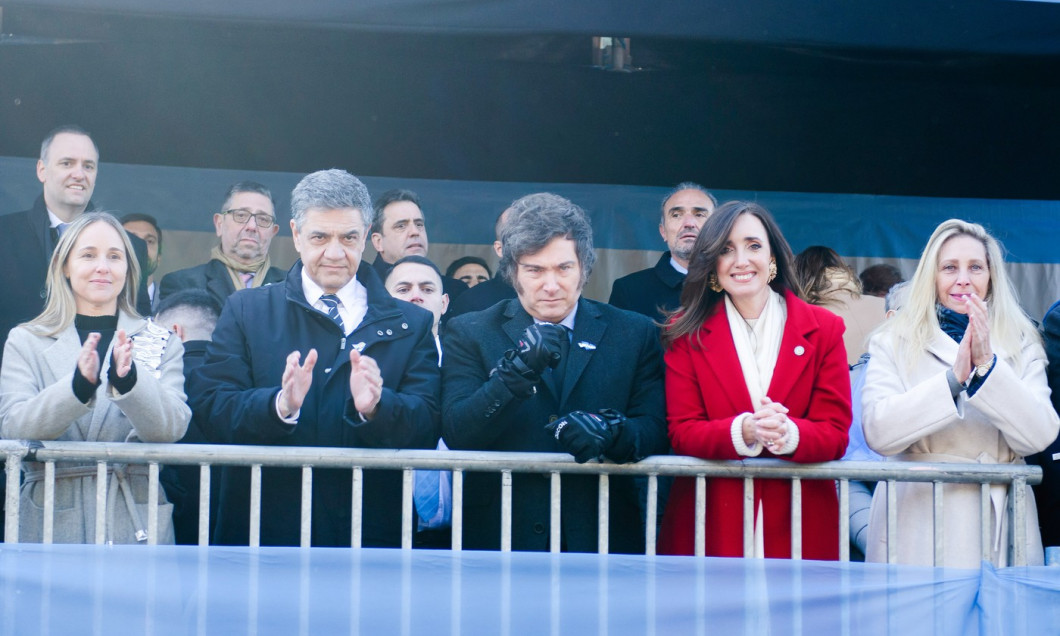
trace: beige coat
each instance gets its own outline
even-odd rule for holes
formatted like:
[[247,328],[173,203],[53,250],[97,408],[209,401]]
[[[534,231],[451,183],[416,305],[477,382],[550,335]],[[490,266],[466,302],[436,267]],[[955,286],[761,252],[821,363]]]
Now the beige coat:
[[[0,434],[5,439],[126,442],[175,442],[184,435],[191,415],[183,392],[182,345],[176,336],[168,338],[160,358],[146,359],[147,321],[122,314],[117,325],[134,338],[134,356],[137,366],[137,379],[133,389],[121,396],[106,381],[111,351],[102,356],[101,383],[90,402],[82,404],[72,392],[73,375],[81,343],[73,325],[56,336],[39,336],[20,326],[12,330],[5,346],[0,381]],[[58,543],[91,543],[95,540],[96,490],[95,463],[57,464],[53,540]],[[137,531],[146,529],[148,488],[146,468],[108,464],[106,541],[117,543],[137,543]],[[43,464],[27,462],[21,494],[19,535],[22,541],[33,542],[42,541],[43,515]],[[171,511],[163,490],[159,488],[159,543],[173,542]]]
[[819,294],[820,298],[817,304],[833,312],[843,320],[845,328],[844,339],[848,364],[853,366],[867,350],[867,343],[869,336],[884,320],[886,316],[884,299],[877,297],[858,293],[858,284],[848,278],[842,270],[833,272],[834,268],[830,268],[829,282],[831,286]]
[[[897,360],[893,335],[885,332],[872,337],[869,344],[870,359],[862,398],[864,434],[870,447],[894,461],[952,462],[992,464],[1002,463],[1023,464],[1023,457],[1041,450],[1056,438],[1060,423],[1051,405],[1044,349],[1037,343],[1027,343],[1021,352],[1022,366],[1011,356],[997,350],[997,363],[972,399],[962,392],[954,404],[945,373],[954,364],[959,345],[940,330],[926,352],[911,369]],[[944,562],[938,565],[975,568],[980,565],[980,490],[977,484],[951,484],[944,487]],[[933,504],[931,483],[901,483],[897,484],[898,560],[902,563],[928,565],[933,563]],[[998,566],[1007,565],[1010,542],[1005,487],[991,487],[991,561]],[[867,561],[886,562],[886,485],[881,483],[875,491],[870,518]],[[1027,486],[1026,543],[1030,564],[1042,564],[1043,554],[1033,494]]]

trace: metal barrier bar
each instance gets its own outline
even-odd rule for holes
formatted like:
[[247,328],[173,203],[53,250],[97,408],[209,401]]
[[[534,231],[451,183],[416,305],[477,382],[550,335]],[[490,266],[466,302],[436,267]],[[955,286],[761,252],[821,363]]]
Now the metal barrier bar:
[[502,552],[511,552],[512,514],[512,470],[503,470],[501,473],[501,529],[500,548]]
[[1025,538],[1027,530],[1026,523],[1026,480],[1020,476],[1014,476],[1010,492],[1012,496],[1013,520],[1012,532],[1013,542],[1013,565],[1018,567],[1027,565],[1027,554]]
[[850,558],[850,525],[849,521],[850,509],[850,487],[849,480],[842,479],[838,481],[839,487],[839,558],[840,562],[849,562]]
[[253,464],[251,467],[251,490],[250,494],[249,547],[260,547],[261,496],[262,464]]
[[561,477],[559,471],[553,471],[550,476],[550,552],[554,554],[560,553],[561,549]]
[[402,501],[401,544],[402,548],[407,550],[412,548],[413,522],[413,503],[414,471],[410,468],[405,468],[402,474]]
[[705,555],[705,546],[706,502],[706,481],[704,475],[697,475],[695,479],[695,533],[694,537],[695,547],[694,549],[695,555],[701,557]]
[[54,515],[55,493],[55,462],[45,462],[44,501],[44,516],[43,525],[42,542],[46,544],[52,544],[54,536]]
[[935,565],[944,563],[944,509],[943,486],[942,482],[934,481],[933,486],[933,557]]
[[312,502],[313,470],[311,466],[305,465],[302,469],[300,525],[300,547],[310,547],[311,543],[312,529]]
[[211,467],[207,464],[200,464],[200,476],[199,480],[200,486],[199,501],[198,505],[199,511],[198,542],[198,546],[206,546],[209,542],[209,529],[211,521],[210,516],[211,480]]
[[451,529],[452,543],[451,547],[453,551],[462,551],[463,509],[463,471],[459,470],[452,470],[452,495],[453,507],[451,519]]
[[598,553],[604,555],[608,554],[609,544],[609,477],[606,473],[599,476],[598,499]]
[[744,490],[743,505],[743,538],[744,558],[752,558],[754,555],[754,535],[755,517],[756,513],[754,503],[754,481],[752,477],[745,477],[743,481]]
[[656,556],[658,504],[658,476],[655,472],[648,475],[648,484],[646,506],[646,555],[651,556]]
[[991,546],[992,529],[991,518],[992,504],[990,496],[990,485],[985,483],[980,485],[980,513],[981,555],[981,560],[990,560],[992,551]]
[[358,548],[362,547],[363,501],[363,469],[359,466],[355,466],[352,471],[351,504],[351,547]]
[[100,545],[105,543],[107,505],[107,491],[108,487],[107,470],[107,465],[105,461],[97,461],[97,468],[96,493],[96,505],[95,544]]
[[[754,478],[792,480],[792,556],[801,558],[802,479],[839,480],[841,559],[849,559],[849,480],[883,481],[887,489],[887,562],[897,562],[897,483],[902,482],[932,483],[937,524],[933,537],[936,559],[942,561],[944,546],[944,483],[980,483],[983,554],[989,558],[992,532],[990,486],[995,484],[1009,487],[1013,536],[1026,536],[1026,485],[1041,482],[1041,470],[1035,466],[925,463],[828,462],[819,464],[795,464],[780,460],[706,461],[676,456],[651,457],[635,464],[575,464],[569,455],[557,453],[496,453],[488,452],[195,445],[62,442],[0,441],[0,453],[9,477],[6,495],[5,533],[9,542],[18,541],[18,478],[23,459],[45,464],[45,525],[49,526],[49,499],[51,508],[50,533],[54,535],[55,461],[96,462],[96,543],[106,542],[106,516],[110,486],[108,464],[149,464],[148,526],[149,542],[157,542],[158,464],[200,466],[200,545],[208,543],[211,465],[251,466],[251,546],[260,545],[261,467],[301,467],[303,471],[303,523],[311,521],[313,468],[341,468],[353,471],[351,546],[361,546],[363,519],[363,469],[404,469],[410,477],[413,470],[454,470],[453,549],[462,548],[464,470],[502,473],[502,550],[511,551],[512,521],[512,472],[548,474],[555,485],[551,546],[562,543],[554,534],[561,532],[561,480],[563,474],[594,474],[598,475],[599,552],[609,553],[609,475],[639,475],[648,477],[648,518],[645,524],[646,553],[655,553],[658,475],[695,477],[696,489],[696,553],[704,553],[707,478],[740,478],[744,480],[744,530],[745,552],[754,550]],[[412,483],[403,484],[403,497],[409,520],[403,519],[403,546],[409,547],[412,534]],[[1026,564],[1027,548],[1015,540],[1012,557],[1013,565]],[[303,525],[302,545],[310,545],[311,527]]]
[[149,465],[148,492],[148,506],[147,537],[148,545],[158,545],[159,518],[159,512],[158,508],[159,502],[159,464],[152,461]]
[[797,477],[792,479],[791,488],[791,558],[794,560],[802,560],[802,495],[801,480]]
[[887,494],[887,563],[892,564],[897,563],[897,504],[896,481],[891,479],[886,482]]

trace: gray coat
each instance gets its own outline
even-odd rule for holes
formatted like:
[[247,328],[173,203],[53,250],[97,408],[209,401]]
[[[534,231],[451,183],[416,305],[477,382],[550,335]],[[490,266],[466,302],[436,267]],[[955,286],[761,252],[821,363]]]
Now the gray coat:
[[[135,386],[123,396],[112,390],[107,381],[111,350],[101,356],[101,384],[88,404],[81,403],[72,391],[73,375],[81,345],[76,329],[72,325],[56,336],[40,336],[21,326],[11,330],[4,351],[0,382],[0,436],[6,439],[125,442],[175,442],[185,434],[190,417],[183,388],[182,359],[183,346],[178,338],[168,336],[145,320],[120,313],[118,327],[133,337],[137,376]],[[96,468],[93,462],[56,465],[54,541],[58,543],[93,543],[96,520]],[[148,490],[146,467],[108,464],[106,541],[116,543],[137,543],[137,530],[146,530]],[[43,525],[43,464],[27,461],[21,494],[20,541],[41,542]],[[171,508],[159,487],[159,543],[173,543]],[[163,343],[161,358],[150,359],[146,342]]]
[[[875,334],[868,343],[870,356],[862,398],[864,435],[869,447],[894,461],[950,462],[992,464],[1023,464],[1023,457],[1045,448],[1056,436],[1060,422],[1051,404],[1045,371],[1046,359],[1040,343],[1027,341],[1018,358],[996,348],[997,363],[973,397],[961,393],[956,402],[951,397],[945,371],[955,363],[959,345],[940,330],[925,352],[911,368],[896,357],[894,337],[888,333]],[[980,562],[980,492],[978,484],[947,484],[944,489],[944,566],[976,568]],[[933,558],[933,504],[931,483],[897,483],[898,562],[931,566]],[[1011,542],[1004,487],[991,486],[992,563],[1004,567]],[[880,482],[873,496],[866,561],[886,561],[886,485]],[[1026,493],[1028,499],[1025,544],[1031,565],[1043,563],[1043,553],[1033,495],[1028,485]]]

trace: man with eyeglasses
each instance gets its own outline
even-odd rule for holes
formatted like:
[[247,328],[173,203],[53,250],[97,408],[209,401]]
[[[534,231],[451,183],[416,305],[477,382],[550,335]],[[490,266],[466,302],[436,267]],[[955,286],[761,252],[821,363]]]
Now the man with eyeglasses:
[[163,300],[169,295],[185,289],[204,289],[212,295],[220,306],[224,306],[226,299],[238,289],[253,288],[285,280],[286,271],[271,266],[268,250],[272,240],[279,228],[276,222],[274,200],[270,190],[262,184],[251,181],[241,181],[229,187],[220,212],[214,215],[214,225],[220,243],[211,251],[211,260],[206,263],[167,274],[160,283],[160,296]]

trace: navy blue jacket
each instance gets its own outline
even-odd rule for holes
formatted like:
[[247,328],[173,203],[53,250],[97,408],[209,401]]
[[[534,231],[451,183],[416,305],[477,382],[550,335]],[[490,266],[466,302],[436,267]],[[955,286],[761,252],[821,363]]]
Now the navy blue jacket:
[[[207,360],[189,384],[189,403],[209,440],[218,443],[366,448],[435,448],[440,433],[438,414],[440,379],[437,350],[431,329],[433,317],[428,311],[389,296],[371,266],[362,262],[356,279],[367,288],[368,312],[361,324],[346,339],[334,321],[307,304],[302,287],[300,260],[289,271],[285,282],[233,293],[226,303],[207,352]],[[298,545],[299,539],[301,475],[300,469],[266,469],[262,471],[261,541],[263,545]],[[317,469],[313,476],[312,544],[320,546],[348,546],[350,542],[351,471]],[[401,471],[366,471],[364,475],[363,538],[364,546],[396,546],[400,544],[401,500]],[[220,508],[214,537],[219,544],[245,544],[248,540],[249,470],[226,468],[222,477]],[[288,353],[298,350],[305,356],[312,347],[318,351],[312,385],[302,406],[298,423],[290,427],[276,416],[275,402]],[[362,423],[349,393],[349,350],[355,347],[377,361],[384,382],[376,418]]]
[[677,271],[670,262],[672,254],[668,251],[663,253],[656,265],[649,269],[641,270],[615,280],[612,287],[609,303],[613,306],[639,313],[659,322],[664,322],[666,318],[665,312],[671,311],[680,306],[680,301],[685,275]]
[[[443,378],[444,441],[451,449],[557,452],[565,452],[545,426],[558,417],[575,410],[598,412],[604,408],[616,409],[629,418],[608,455],[613,461],[622,462],[668,452],[663,375],[663,357],[657,329],[645,317],[583,298],[579,302],[562,395],[554,395],[549,382],[540,382],[535,396],[517,400],[492,370],[505,351],[515,347],[532,320],[517,298],[480,311],[459,316],[449,323],[444,339]],[[518,550],[548,550],[550,512],[548,475],[513,474],[512,547]],[[596,552],[598,478],[593,475],[569,475],[562,477],[562,549],[571,551]],[[500,475],[468,472],[465,477],[464,546],[470,549],[498,549],[500,533]],[[610,481],[610,552],[636,553],[644,551],[644,538],[635,487],[629,477],[612,477]]]

